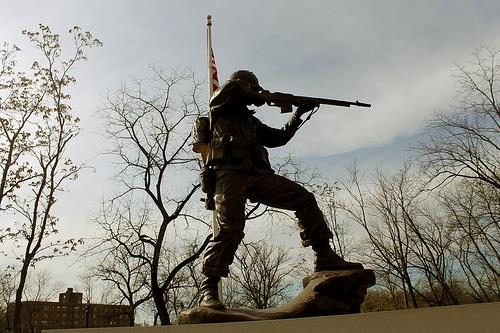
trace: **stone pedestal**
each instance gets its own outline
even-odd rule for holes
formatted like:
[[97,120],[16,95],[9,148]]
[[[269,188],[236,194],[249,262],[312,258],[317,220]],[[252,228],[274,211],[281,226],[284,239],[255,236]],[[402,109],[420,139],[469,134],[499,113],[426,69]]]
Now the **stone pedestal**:
[[308,317],[356,313],[360,313],[360,306],[364,300],[367,289],[375,284],[375,277],[372,270],[360,269],[362,270],[330,271],[317,272],[303,279],[304,290],[288,303],[283,306],[267,309],[233,309],[219,310],[203,307],[188,309],[178,315],[178,324],[191,324],[225,322],[266,320]]

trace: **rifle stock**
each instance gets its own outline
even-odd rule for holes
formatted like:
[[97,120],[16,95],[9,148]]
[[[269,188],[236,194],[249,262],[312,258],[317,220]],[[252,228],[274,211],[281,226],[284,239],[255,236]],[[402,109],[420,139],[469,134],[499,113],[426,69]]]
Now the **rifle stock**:
[[364,103],[357,101],[354,102],[348,101],[320,98],[304,96],[298,96],[287,93],[263,91],[258,94],[269,106],[275,106],[281,108],[281,113],[287,113],[292,112],[292,106],[299,106],[303,104],[318,104],[331,105],[345,107],[355,106],[364,107],[371,107],[371,104]]

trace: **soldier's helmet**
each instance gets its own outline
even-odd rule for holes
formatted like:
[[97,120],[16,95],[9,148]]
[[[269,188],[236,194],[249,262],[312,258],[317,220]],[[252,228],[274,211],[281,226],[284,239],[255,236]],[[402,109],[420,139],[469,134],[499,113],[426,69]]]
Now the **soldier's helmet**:
[[259,84],[258,78],[255,75],[255,74],[250,71],[246,70],[239,70],[234,72],[229,76],[228,81],[239,81],[243,82],[247,84],[251,87],[252,90],[258,91],[262,91],[263,89]]

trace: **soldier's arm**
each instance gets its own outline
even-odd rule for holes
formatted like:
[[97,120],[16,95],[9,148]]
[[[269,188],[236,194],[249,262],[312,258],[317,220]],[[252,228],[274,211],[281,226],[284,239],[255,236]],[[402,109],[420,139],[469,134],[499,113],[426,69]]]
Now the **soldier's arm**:
[[290,119],[283,127],[279,129],[268,126],[259,121],[257,118],[255,118],[258,123],[257,128],[257,141],[261,144],[266,147],[272,148],[282,146],[289,142],[296,132],[302,122],[301,118],[295,113]]
[[266,125],[261,122],[256,118],[258,122],[257,133],[257,140],[263,145],[270,148],[282,146],[289,142],[303,122],[303,121],[300,117],[304,114],[319,106],[314,103],[302,104],[304,105],[299,106],[288,122],[280,129],[272,128]]

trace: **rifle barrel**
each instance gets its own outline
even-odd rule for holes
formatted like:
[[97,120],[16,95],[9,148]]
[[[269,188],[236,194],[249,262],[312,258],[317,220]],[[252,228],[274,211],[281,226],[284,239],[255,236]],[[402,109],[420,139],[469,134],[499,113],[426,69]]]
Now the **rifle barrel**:
[[346,107],[350,107],[351,105],[363,107],[371,107],[371,104],[359,102],[359,101],[352,102],[350,101],[339,100],[320,98],[311,97],[303,96],[296,96],[301,99],[308,100],[316,102],[320,104],[331,105]]

